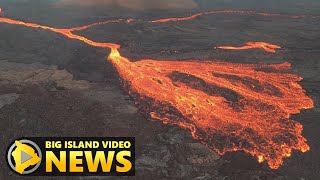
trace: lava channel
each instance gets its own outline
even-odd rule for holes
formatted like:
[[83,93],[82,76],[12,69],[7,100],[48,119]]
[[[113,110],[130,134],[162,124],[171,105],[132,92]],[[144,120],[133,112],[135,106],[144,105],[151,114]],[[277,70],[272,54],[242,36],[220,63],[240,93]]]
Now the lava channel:
[[259,12],[254,11],[238,10],[217,10],[215,11],[210,11],[202,12],[187,16],[183,17],[173,17],[158,19],[149,21],[149,22],[156,23],[163,23],[181,21],[186,21],[193,20],[201,16],[206,15],[226,14],[248,15],[260,16],[267,17],[278,17],[294,19],[300,19],[304,18],[311,19],[320,19],[320,16],[306,15],[289,15],[273,13]]
[[214,47],[218,49],[234,50],[238,50],[255,49],[261,49],[267,52],[274,53],[276,52],[276,50],[281,48],[280,46],[264,42],[248,42],[243,46],[238,47],[234,46],[222,46]]
[[[299,113],[301,109],[313,108],[313,102],[298,83],[302,78],[297,75],[286,72],[291,68],[289,63],[267,65],[259,64],[242,64],[208,61],[196,61],[158,60],[146,59],[134,62],[119,53],[120,45],[112,43],[97,42],[73,33],[73,31],[82,30],[102,23],[95,23],[87,26],[72,28],[60,29],[33,23],[29,23],[6,18],[0,18],[0,23],[4,23],[48,30],[61,34],[70,39],[75,39],[95,47],[111,50],[108,60],[113,63],[130,95],[134,98],[142,112],[146,113],[149,118],[160,120],[166,124],[172,124],[190,130],[194,138],[199,140],[220,154],[230,151],[243,151],[257,157],[260,162],[266,160],[270,167],[276,169],[283,163],[283,158],[290,157],[292,150],[306,151],[310,149],[302,133],[303,126],[295,121],[290,119],[290,115]],[[106,21],[105,23],[111,23],[122,22],[123,20]]]

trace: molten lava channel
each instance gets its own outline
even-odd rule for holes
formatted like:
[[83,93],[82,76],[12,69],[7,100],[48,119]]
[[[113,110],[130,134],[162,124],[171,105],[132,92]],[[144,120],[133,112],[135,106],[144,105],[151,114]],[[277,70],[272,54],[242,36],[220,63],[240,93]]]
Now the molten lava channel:
[[307,15],[287,15],[274,13],[258,12],[254,11],[236,10],[219,10],[215,11],[211,11],[203,12],[195,14],[189,16],[181,17],[173,17],[160,19],[148,21],[150,22],[159,23],[163,23],[179,21],[185,21],[192,20],[204,15],[224,14],[228,14],[247,15],[263,16],[268,17],[278,17],[294,19],[307,18],[315,19],[319,19],[320,18],[319,16]]
[[[158,60],[146,59],[134,62],[119,53],[120,45],[112,43],[97,42],[73,33],[75,31],[83,30],[99,24],[114,23],[132,23],[132,19],[122,19],[100,22],[81,27],[60,29],[6,18],[0,18],[0,23],[4,23],[44,29],[61,34],[68,38],[79,40],[92,46],[111,50],[108,60],[113,63],[129,92],[143,112],[147,114],[150,118],[160,120],[167,124],[174,124],[191,131],[194,138],[199,140],[220,154],[230,151],[243,151],[257,157],[259,162],[266,161],[271,168],[278,168],[283,162],[283,158],[290,157],[292,150],[306,151],[310,149],[302,133],[302,125],[290,119],[290,115],[299,113],[301,109],[313,108],[313,102],[298,83],[302,78],[297,75],[286,72],[291,68],[289,63],[267,65],[263,64],[242,64],[207,61],[196,61]],[[258,44],[247,43],[246,48],[258,47],[271,52],[274,48],[268,44],[262,46]],[[173,20],[190,20],[200,15],[189,17]],[[159,20],[154,22],[168,22],[168,20]]]
[[248,42],[243,46],[239,47],[231,46],[222,46],[214,47],[220,49],[234,50],[238,50],[255,49],[256,48],[265,50],[266,52],[275,53],[277,49],[280,49],[281,47],[277,45],[272,44],[264,42]]

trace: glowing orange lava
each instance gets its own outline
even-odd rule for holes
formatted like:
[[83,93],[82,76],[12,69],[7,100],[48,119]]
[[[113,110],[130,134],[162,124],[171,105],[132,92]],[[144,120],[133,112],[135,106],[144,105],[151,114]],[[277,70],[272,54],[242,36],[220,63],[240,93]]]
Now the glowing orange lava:
[[[119,53],[120,44],[97,42],[73,33],[73,31],[82,30],[102,23],[96,23],[82,27],[61,29],[4,18],[0,18],[0,23],[5,23],[25,26],[33,28],[40,28],[61,34],[71,39],[76,39],[95,47],[106,48],[112,50],[108,58],[114,65],[131,95],[139,105],[140,109],[151,118],[160,120],[167,124],[174,124],[191,131],[193,137],[199,140],[221,154],[230,151],[243,151],[257,157],[259,162],[267,161],[271,168],[278,168],[283,162],[283,158],[290,156],[292,150],[306,151],[310,148],[302,134],[302,125],[290,119],[290,115],[299,113],[301,109],[313,108],[313,102],[298,83],[303,78],[287,72],[290,68],[290,63],[268,65],[264,64],[242,64],[208,61],[195,61],[158,60],[146,59],[133,62]],[[104,23],[122,22],[124,20],[113,20]]]
[[252,49],[256,48],[265,50],[267,52],[275,53],[276,51],[276,49],[280,49],[281,47],[276,45],[264,42],[248,42],[244,45],[246,46],[237,47],[233,46],[222,46],[214,47],[220,49],[235,50],[239,50]]
[[279,17],[295,19],[302,18],[307,18],[318,19],[320,18],[319,16],[315,16],[309,15],[310,16],[302,15],[286,15],[274,13],[269,13],[252,11],[236,10],[219,10],[215,11],[211,11],[203,12],[199,13],[184,17],[176,17],[166,18],[154,20],[148,21],[151,22],[164,23],[168,22],[177,21],[185,21],[192,20],[204,15],[221,14],[228,14],[247,15],[251,15],[264,16],[269,17],[267,16],[274,17]]
[[177,18],[168,18],[155,20],[149,21],[154,23],[156,22],[159,23],[163,23],[173,21],[185,21],[194,19],[202,15],[203,15],[203,13],[200,13],[196,14],[190,16]]
[[313,101],[303,93],[305,92],[297,82],[301,80],[299,76],[283,72],[291,68],[289,63],[269,65],[239,64],[217,62],[177,61],[160,61],[148,59],[134,62],[120,55],[117,49],[112,49],[109,59],[114,63],[120,75],[127,84],[131,93],[152,119],[157,119],[169,124],[176,124],[190,130],[195,138],[200,140],[221,154],[230,151],[237,151],[242,150],[261,159],[266,160],[271,168],[278,168],[284,157],[288,157],[293,149],[304,152],[310,149],[302,135],[302,125],[289,119],[290,115],[299,113],[301,109],[313,108]]

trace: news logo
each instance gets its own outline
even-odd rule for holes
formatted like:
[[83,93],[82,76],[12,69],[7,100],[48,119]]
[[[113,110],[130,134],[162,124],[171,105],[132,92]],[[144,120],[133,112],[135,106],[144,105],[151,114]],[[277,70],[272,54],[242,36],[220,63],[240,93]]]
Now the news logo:
[[42,157],[42,153],[38,145],[32,141],[23,139],[25,140],[16,140],[10,147],[7,154],[7,159],[8,163],[12,170],[13,170],[20,174],[28,174],[32,173],[37,170],[38,167],[40,166]]
[[119,137],[97,138],[82,138],[78,137],[68,138],[42,138],[27,138],[17,139],[9,145],[7,153],[7,161],[10,168],[19,175],[26,176],[135,176],[135,139],[130,137]]

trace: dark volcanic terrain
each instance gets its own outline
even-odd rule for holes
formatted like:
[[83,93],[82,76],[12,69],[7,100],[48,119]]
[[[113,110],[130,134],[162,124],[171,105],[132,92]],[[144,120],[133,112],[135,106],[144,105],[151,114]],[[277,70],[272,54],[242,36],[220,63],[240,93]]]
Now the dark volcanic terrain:
[[[83,25],[118,17],[124,18],[129,17],[143,19],[131,24],[122,23],[96,26],[76,33],[97,41],[118,43],[122,45],[121,51],[124,56],[137,60],[144,58],[163,59],[180,59],[217,60],[238,63],[274,63],[289,62],[294,67],[291,71],[305,78],[300,83],[307,93],[314,101],[315,107],[293,116],[292,119],[300,122],[304,127],[303,134],[312,149],[305,153],[293,153],[278,170],[272,170],[264,163],[259,165],[253,157],[241,152],[228,153],[221,157],[207,147],[192,138],[190,133],[175,126],[169,126],[157,121],[150,121],[143,116],[122,87],[117,72],[106,58],[108,54],[104,49],[94,48],[75,40],[71,40],[50,31],[0,23],[0,157],[0,179],[22,179],[8,169],[4,156],[9,143],[14,139],[25,136],[136,136],[136,178],[118,178],[121,179],[182,179],[253,180],[317,180],[320,176],[320,119],[320,30],[320,18],[309,18],[293,19],[282,17],[267,17],[251,15],[224,14],[203,16],[191,21],[150,24],[145,21],[165,17],[184,16],[203,11],[214,10],[234,9],[276,13],[320,16],[320,4],[319,0],[267,1],[242,0],[238,2],[213,0],[215,1],[197,0],[198,7],[191,10],[167,10],[146,11],[85,7],[80,8],[56,6],[51,2],[31,0],[19,1],[0,0],[0,6],[5,17],[56,27],[70,27]],[[274,54],[257,49],[233,51],[214,49],[215,46],[226,45],[239,46],[248,41],[264,41],[284,47]],[[24,179],[115,179],[112,177],[58,177],[54,178],[32,177]]]

